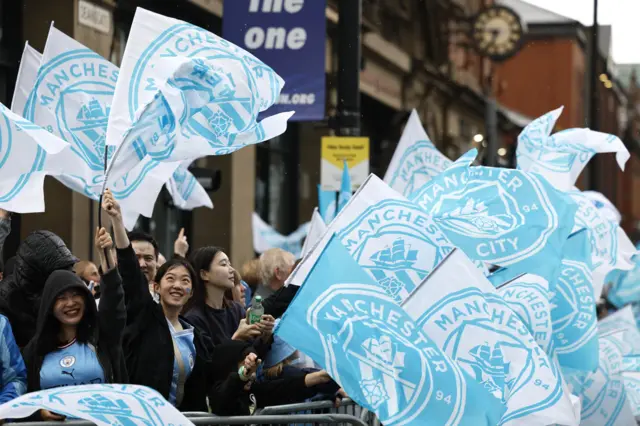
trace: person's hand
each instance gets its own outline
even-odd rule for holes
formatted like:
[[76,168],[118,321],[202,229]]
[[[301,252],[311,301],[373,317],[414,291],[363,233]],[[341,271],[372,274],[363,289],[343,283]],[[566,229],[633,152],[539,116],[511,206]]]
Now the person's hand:
[[245,358],[242,365],[244,368],[244,378],[251,378],[256,372],[259,365],[261,361],[255,353],[249,353]]
[[102,203],[102,207],[105,212],[109,215],[112,221],[116,221],[118,222],[122,221],[122,214],[121,209],[119,203],[115,199],[112,192],[107,187],[103,194]]
[[273,316],[269,315],[263,315],[260,322],[256,324],[258,327],[264,339],[269,339],[272,335],[275,324],[275,320]]
[[99,254],[101,266],[103,271],[104,272],[116,266],[117,260],[115,252],[113,248],[113,241],[110,235],[103,226],[102,228],[96,228],[95,238],[94,239],[96,251]]
[[260,336],[261,332],[258,324],[253,324],[249,325],[246,319],[242,319],[239,324],[238,328],[232,337],[233,340],[237,340],[246,341],[254,339]]
[[0,219],[9,219],[11,217],[11,213],[3,209],[0,209]]
[[187,241],[187,237],[184,234],[184,228],[181,228],[178,236],[174,243],[174,252],[185,259],[189,249],[189,245]]
[[40,412],[41,418],[42,416],[43,421],[63,421],[65,420],[65,416],[60,415],[41,408]]
[[335,397],[334,406],[335,408],[339,408],[341,404],[341,400],[344,399],[348,398],[348,396],[344,390],[344,389],[341,388],[336,392]]

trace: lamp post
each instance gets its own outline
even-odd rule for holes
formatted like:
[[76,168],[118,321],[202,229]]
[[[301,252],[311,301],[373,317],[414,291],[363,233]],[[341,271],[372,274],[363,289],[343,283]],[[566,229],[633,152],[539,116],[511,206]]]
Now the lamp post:
[[[599,129],[598,116],[598,59],[599,54],[598,49],[599,28],[598,21],[598,0],[594,0],[593,5],[593,23],[590,41],[589,71],[588,90],[588,127],[596,131]],[[589,165],[589,185],[592,190],[598,190],[598,170],[597,157],[594,156]]]

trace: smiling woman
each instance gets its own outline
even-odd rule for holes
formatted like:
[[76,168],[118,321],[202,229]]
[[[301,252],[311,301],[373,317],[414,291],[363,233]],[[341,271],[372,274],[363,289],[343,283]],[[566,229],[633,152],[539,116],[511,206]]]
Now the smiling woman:
[[[23,352],[28,373],[28,392],[64,386],[103,383],[127,383],[127,375],[123,368],[124,358],[120,343],[126,320],[121,278],[115,265],[115,254],[109,234],[103,228],[96,231],[95,239],[97,252],[101,254],[101,266],[104,273],[101,280],[102,295],[99,313],[90,291],[80,277],[70,270],[59,270],[52,273],[45,283],[38,315],[36,333]],[[60,416],[42,409],[38,415],[44,420],[64,420]],[[107,264],[105,254],[111,258]],[[113,265],[111,270],[106,264]]]

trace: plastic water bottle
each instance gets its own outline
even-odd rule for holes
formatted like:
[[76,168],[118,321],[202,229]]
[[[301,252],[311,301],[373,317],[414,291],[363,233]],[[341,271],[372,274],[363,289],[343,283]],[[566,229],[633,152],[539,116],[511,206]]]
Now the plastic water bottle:
[[264,308],[262,304],[262,296],[256,296],[254,305],[249,309],[248,316],[248,323],[251,324],[259,323],[262,319],[263,314],[264,316]]

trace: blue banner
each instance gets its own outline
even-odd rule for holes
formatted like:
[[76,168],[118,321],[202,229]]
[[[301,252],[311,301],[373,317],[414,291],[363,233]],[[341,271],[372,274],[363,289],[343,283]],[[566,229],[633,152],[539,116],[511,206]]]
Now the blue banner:
[[224,38],[253,54],[275,70],[287,82],[280,95],[278,103],[269,109],[266,115],[292,110],[296,111],[292,121],[316,121],[323,120],[325,115],[325,51],[326,21],[325,14],[326,0],[299,0],[295,1],[275,0],[225,0],[224,5],[223,30]]

